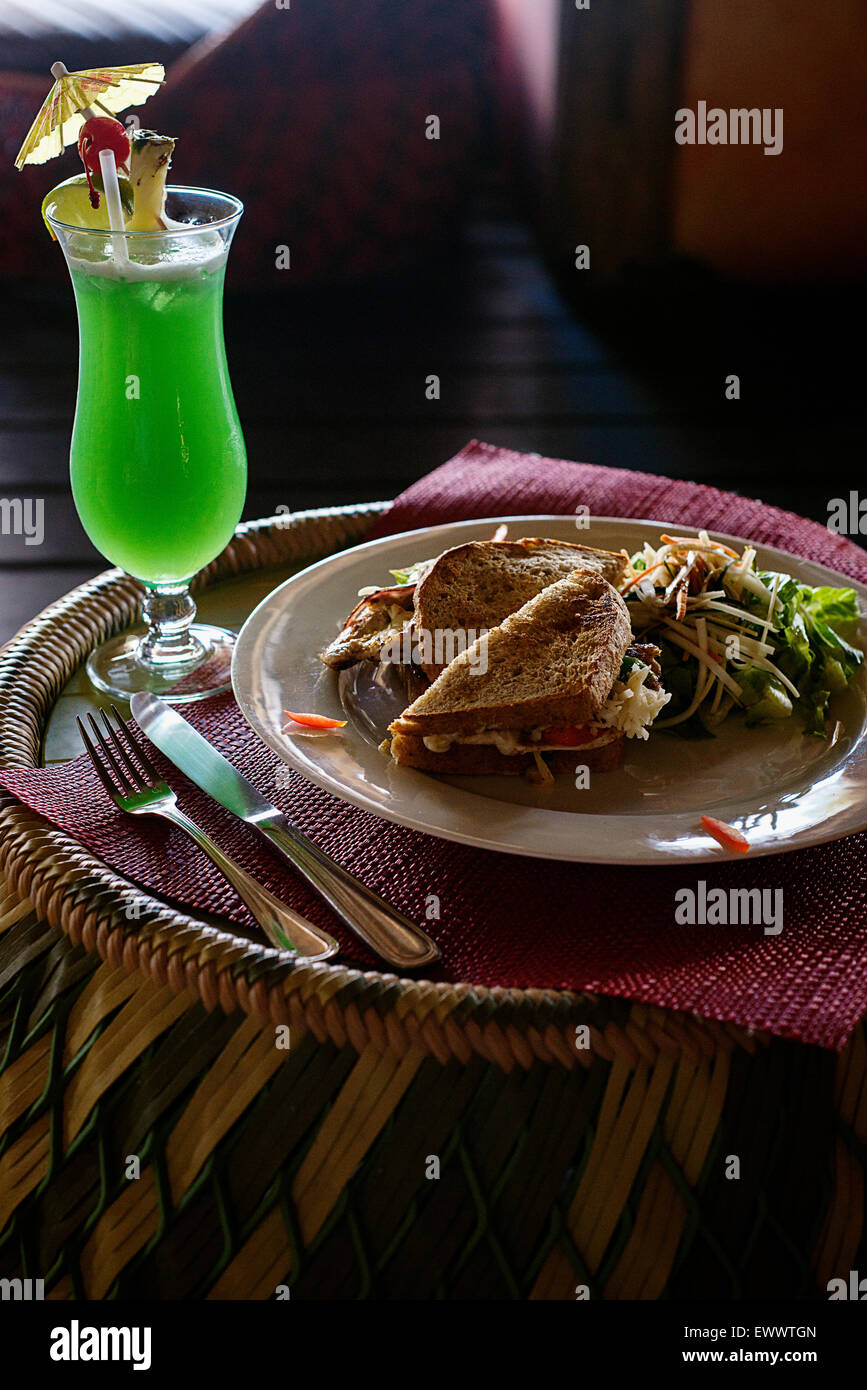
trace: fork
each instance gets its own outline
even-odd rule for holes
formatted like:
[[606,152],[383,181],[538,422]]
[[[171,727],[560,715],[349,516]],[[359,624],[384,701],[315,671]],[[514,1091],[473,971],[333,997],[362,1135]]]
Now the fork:
[[[79,716],[77,722],[87,753],[108,795],[121,810],[132,815],[143,814],[160,816],[186,832],[217,866],[245,903],[271,943],[279,949],[292,951],[307,958],[324,959],[334,955],[339,948],[336,940],[281,902],[229,857],[206,832],[177,807],[176,795],[157,771],[113,704],[111,708],[118,728],[114,728],[104,710],[99,711],[106,731],[101,732],[92,713],[87,716],[93,739]],[[138,768],[121,738],[121,734],[128,740],[132,753],[139,763]]]

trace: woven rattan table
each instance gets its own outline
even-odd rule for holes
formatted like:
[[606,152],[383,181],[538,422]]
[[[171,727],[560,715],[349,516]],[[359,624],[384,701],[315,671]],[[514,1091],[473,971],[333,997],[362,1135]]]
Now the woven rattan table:
[[[863,1229],[867,1068],[863,1026],[841,1055],[626,1001],[542,990],[496,990],[409,980],[332,965],[294,964],[277,952],[150,900],[129,914],[142,893],[0,788],[0,1277],[43,1278],[47,1298],[204,1299],[330,1298],[606,1299],[827,1297],[827,1280],[867,1266]],[[140,595],[135,584],[114,570],[69,594],[26,627],[0,652],[0,764],[23,767],[76,755],[70,716],[92,699],[77,669],[90,647],[135,619]],[[226,552],[199,579],[204,615],[236,623],[286,574],[363,538],[381,505],[311,512],[242,526]],[[590,1049],[576,1047],[577,1026],[590,1026]]]

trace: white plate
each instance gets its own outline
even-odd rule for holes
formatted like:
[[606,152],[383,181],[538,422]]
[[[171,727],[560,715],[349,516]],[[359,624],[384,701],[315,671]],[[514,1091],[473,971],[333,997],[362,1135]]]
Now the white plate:
[[[379,817],[433,835],[489,849],[567,861],[631,864],[719,861],[729,856],[701,830],[702,813],[742,827],[755,854],[783,853],[867,829],[867,708],[864,667],[854,687],[833,706],[836,728],[827,742],[802,735],[797,721],[748,731],[738,717],[729,718],[716,739],[692,741],[659,732],[648,741],[628,740],[623,768],[590,778],[591,787],[579,791],[569,775],[559,775],[553,788],[532,786],[520,777],[442,777],[392,765],[353,722],[339,735],[313,737],[286,733],[285,708],[344,718],[336,674],[323,666],[316,656],[340,629],[362,586],[390,582],[389,572],[472,539],[488,539],[503,520],[511,537],[544,536],[633,553],[648,539],[654,546],[673,523],[595,518],[578,531],[575,516],[498,518],[450,524],[375,540],[321,561],[287,580],[256,607],[239,634],[233,666],[233,684],[240,708],[256,733],[292,768],[327,791]],[[759,567],[790,573],[811,585],[850,586],[857,590],[862,613],[858,644],[867,646],[867,588],[812,562],[770,548],[758,547]],[[744,540],[713,532],[716,537],[742,547]]]

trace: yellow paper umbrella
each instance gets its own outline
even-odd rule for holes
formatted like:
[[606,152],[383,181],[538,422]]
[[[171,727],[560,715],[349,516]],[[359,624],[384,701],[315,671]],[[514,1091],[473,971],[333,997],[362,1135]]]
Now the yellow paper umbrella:
[[85,121],[99,110],[102,114],[112,116],[130,106],[143,104],[164,82],[164,67],[159,63],[137,64],[120,67],[68,72],[63,63],[57,62],[50,68],[55,81],[24,141],[14,164],[20,170],[25,164],[41,164],[62,153],[64,147],[76,141],[80,130]]

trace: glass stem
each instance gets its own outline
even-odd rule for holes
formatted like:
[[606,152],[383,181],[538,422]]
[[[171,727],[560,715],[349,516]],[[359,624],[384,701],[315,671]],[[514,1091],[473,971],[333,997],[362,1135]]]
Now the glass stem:
[[139,647],[139,659],[147,665],[155,667],[178,667],[202,660],[205,651],[198,639],[191,634],[190,628],[196,613],[196,604],[189,591],[189,580],[180,583],[147,586],[143,609],[143,617],[148,629]]

